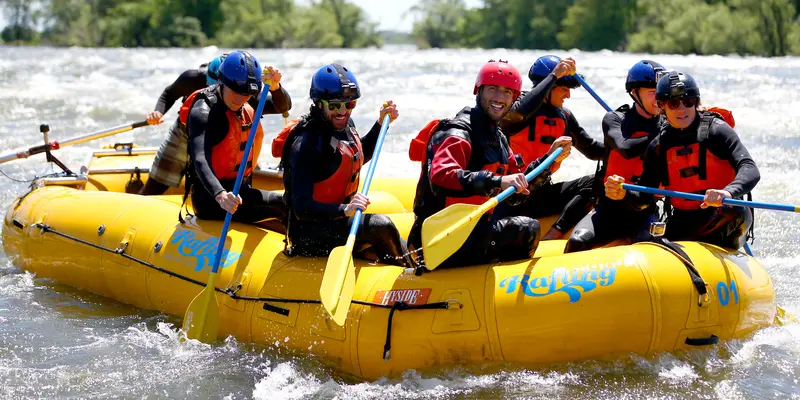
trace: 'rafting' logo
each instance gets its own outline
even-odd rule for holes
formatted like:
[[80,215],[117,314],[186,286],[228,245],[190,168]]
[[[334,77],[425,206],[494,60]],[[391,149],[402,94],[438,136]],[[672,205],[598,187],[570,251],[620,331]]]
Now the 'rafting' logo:
[[541,297],[560,292],[567,294],[571,304],[579,301],[584,293],[590,292],[600,286],[604,287],[611,286],[615,280],[617,267],[622,265],[622,261],[618,261],[611,264],[607,263],[599,265],[587,265],[569,270],[565,268],[555,268],[549,276],[516,275],[504,279],[499,283],[499,287],[506,288],[506,293],[512,293],[521,288],[526,296]]
[[[219,240],[217,237],[211,236],[204,240],[197,239],[195,232],[190,230],[180,229],[175,232],[170,242],[172,244],[177,244],[177,252],[183,257],[178,257],[167,255],[166,257],[193,267],[195,271],[201,271],[207,267],[211,269]],[[236,252],[232,252],[227,249],[223,249],[220,264],[220,269],[230,266],[240,258],[241,254]],[[193,258],[195,262],[193,265],[185,258]]]

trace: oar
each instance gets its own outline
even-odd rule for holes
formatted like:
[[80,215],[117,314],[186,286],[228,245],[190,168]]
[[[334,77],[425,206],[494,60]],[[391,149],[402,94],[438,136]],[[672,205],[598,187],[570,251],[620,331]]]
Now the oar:
[[[512,186],[507,188],[498,195],[490,199],[481,205],[458,203],[450,206],[425,219],[422,228],[422,241],[425,266],[428,270],[433,270],[458,250],[465,242],[484,213],[493,208],[510,196],[517,190]],[[559,147],[538,166],[527,174],[525,178],[528,182],[548,168],[564,149]]]
[[[682,192],[678,192],[641,186],[629,184],[622,184],[623,189],[664,196],[680,198],[688,200],[703,201],[704,195]],[[748,201],[733,199],[723,199],[722,203],[726,205],[750,208],[756,208],[800,213],[800,206],[786,205]],[[751,248],[746,241],[743,246],[746,254],[752,257],[754,255]]]
[[134,123],[115,127],[62,141],[54,141],[41,145],[32,147],[26,150],[21,151],[0,156],[0,164],[17,159],[25,159],[32,155],[43,153],[47,151],[57,150],[66,147],[114,135],[125,132],[148,125],[147,120]]
[[574,76],[578,81],[591,96],[603,107],[609,112],[613,111],[609,105],[601,98],[599,96],[585,81],[577,72]]
[[[232,218],[232,213],[226,213],[225,219],[218,243],[207,285],[192,301],[188,307],[184,317],[182,329],[186,334],[187,339],[195,339],[205,342],[211,342],[217,339],[219,324],[218,306],[215,291],[215,283],[218,275],[217,273]],[[232,194],[236,196],[238,195],[253,143],[269,91],[264,89],[261,95],[241,162],[238,171]]]
[[[651,194],[684,199],[687,200],[700,201],[704,201],[704,195],[691,193],[673,191],[642,186],[623,183],[621,188],[628,190]],[[800,206],[778,204],[748,201],[725,198],[722,202],[723,205],[773,210],[780,211],[787,211],[796,213],[800,213]]]
[[[357,210],[354,216],[349,235],[345,245],[334,248],[328,258],[319,293],[324,308],[339,326],[343,326],[353,297],[355,286],[355,269],[352,254],[356,237],[362,217],[362,210]],[[375,148],[364,182],[362,193],[367,195],[375,169],[382,145],[390,123],[390,117],[388,112],[384,117]]]

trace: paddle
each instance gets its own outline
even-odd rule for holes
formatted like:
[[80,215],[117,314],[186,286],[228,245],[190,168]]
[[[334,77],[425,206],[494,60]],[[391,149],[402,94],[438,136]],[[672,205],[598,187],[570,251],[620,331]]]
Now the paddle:
[[30,156],[82,143],[114,135],[132,130],[141,127],[149,125],[146,120],[134,123],[115,127],[62,141],[54,141],[41,145],[32,147],[26,150],[0,156],[0,164],[17,159],[24,159]]
[[[422,243],[424,251],[425,267],[432,271],[453,254],[463,245],[484,213],[493,208],[510,196],[516,191],[516,187],[512,186],[507,188],[498,195],[490,199],[481,205],[458,203],[450,206],[425,219],[422,228]],[[528,173],[525,177],[528,182],[548,168],[563,151],[563,148],[557,148],[544,162]]]
[[597,102],[609,112],[613,111],[609,105],[601,98],[597,94],[585,81],[578,73],[574,75],[578,81],[584,88]]
[[[208,282],[206,286],[192,301],[188,307],[184,317],[182,330],[186,333],[187,339],[196,339],[206,343],[216,340],[218,334],[219,320],[215,283],[218,275],[217,273],[232,217],[232,213],[226,213],[222,230],[220,234]],[[232,194],[236,196],[238,195],[254,140],[268,95],[269,90],[262,90],[258,105],[241,162],[238,171]]]
[[[697,201],[703,201],[705,195],[690,193],[673,191],[648,187],[623,183],[621,188],[628,190],[651,194]],[[800,206],[778,204],[748,201],[727,198],[722,201],[723,205],[751,208],[755,208],[800,213]]]
[[[345,245],[334,248],[328,258],[320,290],[320,298],[324,308],[339,326],[343,326],[353,297],[355,286],[355,269],[352,254],[356,237],[362,217],[362,210],[357,210],[354,216],[349,235]],[[390,116],[388,112],[384,117],[375,148],[364,182],[362,193],[366,196],[368,192],[382,145],[390,123]]]

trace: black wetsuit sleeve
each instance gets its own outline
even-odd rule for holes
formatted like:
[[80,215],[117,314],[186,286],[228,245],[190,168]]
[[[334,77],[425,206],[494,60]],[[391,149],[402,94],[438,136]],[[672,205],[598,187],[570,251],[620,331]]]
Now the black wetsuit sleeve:
[[173,105],[180,98],[189,96],[190,94],[207,86],[206,77],[205,73],[196,69],[192,69],[184,72],[171,84],[165,88],[158,100],[154,110],[165,114]]
[[[668,173],[667,170],[666,156],[659,151],[659,141],[657,137],[649,145],[645,153],[643,164],[643,171],[638,183],[641,186],[657,188],[665,181]],[[640,210],[647,208],[653,201],[653,195],[632,191],[627,191],[624,199],[632,208]]]
[[727,191],[735,198],[741,197],[753,190],[760,179],[760,173],[754,161],[736,133],[730,126],[724,123],[713,122],[709,130],[709,139],[708,150],[720,159],[728,161],[735,170],[737,175],[734,180],[723,189]]
[[[292,106],[291,98],[288,93],[284,88],[282,84],[279,89],[274,91],[270,91],[265,103],[262,115],[275,114],[281,114],[290,110]],[[248,102],[255,112],[257,109],[260,95],[258,96],[252,96]]]
[[514,103],[509,111],[501,122],[501,129],[509,137],[521,131],[529,125],[528,119],[539,109],[556,83],[555,75],[551,73],[543,80],[537,84],[534,88],[523,95]]
[[292,213],[300,220],[329,220],[345,218],[345,204],[329,204],[318,202],[313,199],[313,193],[315,180],[314,171],[318,170],[317,165],[322,158],[317,147],[317,137],[307,133],[297,135],[291,146],[291,152],[289,156],[291,171],[291,203]]
[[[193,105],[188,118],[188,125],[191,154],[196,176],[201,182],[208,193],[213,197],[225,191],[225,190],[215,175],[211,167],[212,151],[214,144],[215,146],[214,138],[210,137],[211,133],[209,129],[209,116],[210,110],[208,104],[203,101],[198,101]],[[227,136],[227,131],[222,133]]]
[[605,149],[602,143],[592,138],[579,124],[572,112],[565,112],[567,118],[568,134],[573,139],[573,146],[579,150],[583,155],[592,160],[598,161],[604,159],[605,155]]
[[362,145],[362,149],[364,156],[364,163],[370,161],[373,157],[381,127],[381,125],[376,121],[370,130],[361,140]]
[[608,112],[604,117],[602,123],[602,127],[604,135],[604,141],[605,147],[609,150],[615,150],[622,154],[624,158],[631,159],[643,154],[650,142],[650,137],[646,136],[638,138],[631,138],[625,139],[622,130],[623,121],[617,113],[613,112]]

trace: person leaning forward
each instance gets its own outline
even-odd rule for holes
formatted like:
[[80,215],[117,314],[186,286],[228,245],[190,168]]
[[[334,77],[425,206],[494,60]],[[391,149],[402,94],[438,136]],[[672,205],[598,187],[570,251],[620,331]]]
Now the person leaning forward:
[[253,167],[259,156],[264,133],[259,123],[248,161],[238,197],[232,192],[256,111],[248,104],[248,100],[262,91],[262,67],[256,58],[248,52],[237,51],[228,55],[221,65],[219,73],[220,85],[214,85],[196,92],[189,96],[181,110],[180,120],[185,121],[188,129],[190,162],[188,179],[192,203],[196,216],[201,219],[222,220],[230,212],[234,221],[249,223],[256,223],[272,219],[284,221],[285,209],[281,194],[252,188],[251,183]]
[[[171,187],[179,187],[189,164],[188,143],[188,134],[185,123],[178,117],[170,127],[168,134],[160,146],[149,171],[147,181],[137,194],[143,195],[160,195],[164,193]],[[192,93],[210,86],[218,84],[219,76],[219,69],[227,54],[213,58],[208,64],[202,64],[200,68],[186,70],[171,84],[164,89],[154,109],[147,117],[148,123],[153,124],[159,124],[163,122],[163,116],[178,99],[182,98],[182,104]],[[291,99],[287,91],[281,86],[281,74],[280,70],[271,66],[266,66],[261,77],[268,85],[270,91],[261,115],[284,113],[292,108]],[[258,101],[258,96],[252,96],[248,102],[253,109],[257,109]]]

